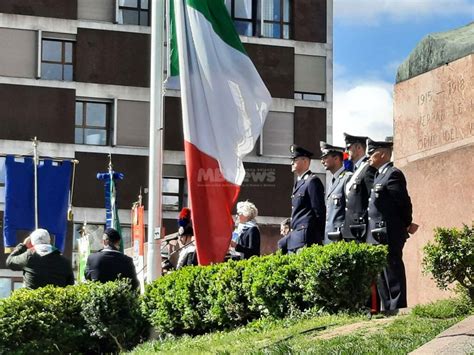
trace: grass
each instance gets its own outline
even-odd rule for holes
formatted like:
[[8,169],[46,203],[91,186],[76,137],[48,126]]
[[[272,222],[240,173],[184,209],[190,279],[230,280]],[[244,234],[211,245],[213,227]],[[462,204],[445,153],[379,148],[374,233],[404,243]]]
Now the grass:
[[463,300],[443,300],[426,306],[417,306],[411,314],[385,318],[378,316],[369,321],[365,315],[316,315],[309,313],[298,317],[279,320],[260,320],[235,330],[216,332],[194,337],[185,336],[177,337],[170,336],[162,340],[151,341],[137,347],[131,354],[148,354],[152,353],[173,354],[278,354],[405,354],[417,348],[432,339],[441,332],[464,318],[468,313],[472,313],[472,307],[466,306]]

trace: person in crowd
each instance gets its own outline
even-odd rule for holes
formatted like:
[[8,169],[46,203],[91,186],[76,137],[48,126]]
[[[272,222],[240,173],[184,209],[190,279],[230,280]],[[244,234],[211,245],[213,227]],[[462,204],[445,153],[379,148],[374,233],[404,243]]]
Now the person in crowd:
[[258,211],[255,205],[248,201],[237,202],[237,213],[238,223],[235,237],[232,238],[231,245],[235,250],[243,255],[243,259],[247,259],[253,256],[260,256],[260,232],[255,220],[258,215]]
[[326,196],[326,220],[324,240],[325,245],[333,242],[342,240],[342,233],[345,217],[345,208],[346,204],[345,189],[348,181],[353,173],[345,170],[343,159],[344,148],[333,146],[325,142],[320,142],[320,146],[322,154],[321,161],[325,169],[331,173],[331,181],[327,189]]
[[192,225],[191,214],[191,210],[188,208],[183,208],[179,214],[178,223],[179,227],[178,232],[180,249],[176,269],[179,269],[185,266],[198,265],[197,257],[196,248],[193,237],[194,234]]
[[391,159],[393,142],[379,142],[368,139],[367,142],[370,165],[377,170],[371,191],[368,210],[368,230],[367,243],[388,245],[388,264],[377,281],[377,289],[380,300],[380,311],[395,312],[399,309],[407,306],[406,291],[406,280],[404,264],[402,258],[402,252],[406,239],[417,230],[418,226],[412,222],[412,205],[407,189],[406,179],[403,173],[392,165]]
[[55,247],[51,245],[51,238],[49,232],[44,229],[36,229],[25,239],[23,243],[18,244],[6,260],[6,266],[11,269],[17,271],[23,271],[23,277],[24,287],[31,289],[35,289],[49,285],[60,286],[74,285],[74,276],[71,263],[68,259],[61,255],[59,251]]
[[282,250],[282,253],[285,254],[288,252],[287,247],[287,243],[290,231],[291,222],[291,218],[285,218],[280,224],[280,231],[281,239],[278,240],[278,249]]
[[365,241],[367,234],[367,211],[370,193],[376,169],[369,165],[369,158],[366,154],[366,143],[367,137],[361,136],[356,136],[344,133],[346,148],[348,150],[350,159],[353,163],[353,168],[354,172],[345,187],[346,209],[344,226],[343,231],[343,238],[347,241],[354,240],[359,241]]
[[322,244],[324,238],[325,212],[326,214],[324,199],[324,187],[321,181],[310,169],[311,158],[313,153],[297,145],[290,146],[292,170],[296,177],[296,181],[294,185],[291,197],[292,204],[291,225],[291,229],[285,244],[288,253],[295,253],[300,249],[315,243]]
[[103,283],[121,278],[126,278],[130,279],[133,288],[139,289],[139,283],[133,261],[133,259],[119,251],[121,237],[117,230],[108,227],[104,232],[102,240],[104,248],[97,252],[90,254],[87,259],[85,271],[84,273],[86,280],[98,281]]

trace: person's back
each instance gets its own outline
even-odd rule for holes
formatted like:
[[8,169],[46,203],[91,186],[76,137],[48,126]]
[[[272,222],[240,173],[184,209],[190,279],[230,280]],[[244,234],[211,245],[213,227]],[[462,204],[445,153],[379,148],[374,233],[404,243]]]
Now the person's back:
[[31,234],[24,242],[19,244],[8,257],[6,263],[7,267],[16,271],[23,271],[24,287],[34,289],[50,285],[58,286],[62,287],[74,284],[74,276],[70,261],[60,254],[60,252],[49,244],[50,240],[49,233],[43,229],[38,229]]
[[120,278],[126,278],[131,279],[132,287],[137,288],[139,287],[139,281],[138,281],[134,264],[133,259],[125,255],[118,250],[118,246],[121,238],[118,232],[112,228],[108,228],[103,234],[104,249],[92,254],[88,257],[84,275],[87,280],[98,281],[103,283],[116,280]]
[[119,278],[128,278],[132,280],[132,285],[136,277],[135,267],[131,258],[123,254],[119,251],[106,246],[105,248],[98,252],[91,254],[88,259],[85,274],[86,279],[95,281],[99,281],[103,283],[110,281],[113,281]]

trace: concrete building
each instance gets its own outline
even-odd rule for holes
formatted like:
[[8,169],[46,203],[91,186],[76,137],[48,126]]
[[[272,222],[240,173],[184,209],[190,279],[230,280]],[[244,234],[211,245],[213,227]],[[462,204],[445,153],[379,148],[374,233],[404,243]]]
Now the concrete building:
[[[115,170],[124,173],[125,179],[118,184],[120,215],[127,241],[130,244],[130,207],[136,199],[140,188],[146,189],[148,182],[150,13],[148,0],[1,0],[0,6],[0,154],[29,154],[32,150],[31,138],[38,137],[41,156],[74,158],[80,161],[77,168],[73,202],[74,220],[69,227],[66,256],[73,258],[78,227],[84,222],[102,227],[105,219],[103,184],[95,178],[97,172],[106,171],[110,152]],[[289,144],[298,143],[319,154],[319,140],[332,140],[332,7],[332,0],[227,0],[226,4],[246,49],[273,97],[273,105],[257,147],[245,160],[248,177],[242,186],[240,200],[249,199],[257,205],[260,215],[258,219],[263,237],[262,252],[267,253],[276,249],[279,222],[290,215],[290,196],[293,182],[288,155]],[[163,202],[163,223],[167,234],[176,231],[177,212],[187,204],[184,152],[179,91],[170,89],[166,93],[165,104]],[[6,254],[0,254],[0,296],[9,295],[11,288],[21,285],[21,274],[5,270]],[[0,158],[0,218],[4,209],[4,158]],[[325,173],[319,162],[314,160],[312,170],[320,174],[324,181]],[[18,241],[23,240],[24,234],[18,236]],[[0,247],[3,252],[3,238]]]

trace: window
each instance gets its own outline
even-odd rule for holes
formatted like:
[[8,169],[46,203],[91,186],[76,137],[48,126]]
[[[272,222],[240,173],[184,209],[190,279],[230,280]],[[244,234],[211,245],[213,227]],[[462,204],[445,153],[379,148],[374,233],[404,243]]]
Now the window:
[[290,0],[264,0],[262,8],[263,16],[263,27],[261,33],[263,37],[290,39]]
[[76,101],[75,126],[75,144],[102,145],[107,145],[109,142],[109,124],[110,108],[111,104],[103,102]]
[[117,20],[119,24],[140,25],[145,26],[149,26],[150,20],[149,4],[148,0],[118,0],[118,18]]
[[73,59],[74,55],[73,50],[74,46],[72,41],[58,40],[54,39],[42,39],[41,58],[41,79],[53,80],[72,81],[73,79]]
[[9,297],[13,291],[23,287],[23,285],[22,278],[1,277],[0,280],[0,299]]
[[290,0],[226,0],[226,6],[234,22],[237,32],[242,35],[249,36],[257,36],[275,38],[289,39],[291,35],[291,5]]
[[187,185],[184,179],[180,178],[163,178],[163,199],[162,206],[163,210],[172,211],[179,211],[182,207],[187,205]]
[[226,3],[227,8],[231,16],[234,21],[235,28],[239,34],[247,36],[257,36],[257,5],[257,1],[253,0],[227,0]]
[[294,97],[297,100],[317,101],[324,101],[324,94],[307,93],[301,92],[295,92]]

